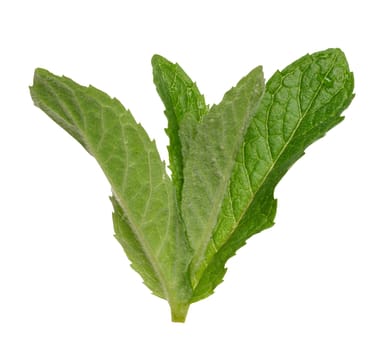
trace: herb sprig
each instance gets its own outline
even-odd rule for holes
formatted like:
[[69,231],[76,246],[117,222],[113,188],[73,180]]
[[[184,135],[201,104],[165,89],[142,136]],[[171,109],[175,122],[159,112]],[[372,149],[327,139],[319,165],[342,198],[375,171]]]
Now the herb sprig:
[[273,225],[277,203],[273,193],[276,185],[289,168],[304,154],[304,150],[342,120],[341,114],[353,98],[354,80],[343,52],[338,49],[329,49],[300,58],[281,71],[277,71],[265,85],[261,66],[255,68],[226,93],[219,104],[209,107],[196,85],[180,67],[156,54],[152,60],[154,83],[164,104],[168,125],[170,178],[154,143],[125,107],[118,101],[92,86],[84,87],[65,77],[60,77],[40,68],[36,69],[31,94],[34,103],[72,136],[97,160],[112,186],[113,222],[116,237],[124,249],[134,268],[141,276],[152,293],[168,301],[174,322],[184,322],[190,304],[211,295],[218,284],[222,282],[226,271],[225,264],[246,241],[249,237]]

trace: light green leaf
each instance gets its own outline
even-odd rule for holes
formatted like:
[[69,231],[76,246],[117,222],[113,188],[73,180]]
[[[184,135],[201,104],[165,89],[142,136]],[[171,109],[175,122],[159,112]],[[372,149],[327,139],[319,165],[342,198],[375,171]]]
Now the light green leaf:
[[276,72],[266,85],[266,91],[246,133],[243,144],[238,154],[220,211],[216,218],[216,225],[202,257],[193,259],[194,301],[207,297],[221,281],[225,273],[225,263],[250,236],[272,225],[276,209],[276,201],[273,196],[274,188],[293,163],[304,154],[304,149],[324,134],[343,119],[340,115],[353,99],[353,76],[343,53],[337,49],[330,49],[310,55],[306,55],[280,72]]
[[192,286],[197,286],[196,273],[204,261],[205,252],[212,236],[212,231],[216,224],[231,175],[236,161],[236,157],[242,145],[245,133],[249,125],[251,117],[255,114],[258,101],[263,92],[264,82],[261,66],[252,71],[238,83],[236,87],[227,92],[219,105],[213,106],[197,127],[195,136],[189,148],[188,156],[185,160],[184,173],[184,184],[182,194],[182,214],[187,230],[188,237],[194,252],[194,256],[191,267]]
[[184,162],[183,158],[187,157],[187,152],[189,144],[193,138],[195,129],[197,125],[208,110],[208,106],[206,106],[204,96],[201,95],[196,85],[188,76],[178,64],[174,64],[159,55],[154,55],[152,59],[153,76],[157,91],[165,106],[165,114],[168,120],[168,127],[166,131],[170,141],[168,148],[170,165],[172,172],[172,179],[175,186],[179,203],[181,200],[181,191],[183,184],[183,172]]
[[191,292],[187,269],[190,253],[181,219],[178,211],[175,190],[165,171],[165,167],[160,158],[154,142],[150,140],[141,125],[137,124],[131,114],[119,102],[93,87],[82,87],[66,77],[58,77],[42,69],[36,69],[31,95],[35,103],[39,107],[83,145],[91,155],[95,157],[112,186],[113,196],[112,200],[114,207],[114,225],[117,238],[124,248],[134,267],[142,276],[146,285],[152,289],[153,293],[168,300],[172,309],[174,321],[182,321],[186,313]]

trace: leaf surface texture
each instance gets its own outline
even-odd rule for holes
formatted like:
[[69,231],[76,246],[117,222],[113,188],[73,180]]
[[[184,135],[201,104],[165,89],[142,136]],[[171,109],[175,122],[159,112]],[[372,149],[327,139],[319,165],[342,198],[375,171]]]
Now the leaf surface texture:
[[341,115],[353,98],[354,81],[344,54],[340,49],[328,49],[301,58],[272,76],[265,85],[261,66],[255,68],[226,93],[221,102],[209,108],[196,85],[180,66],[158,55],[152,57],[153,79],[164,106],[168,124],[166,131],[170,141],[168,149],[172,181],[168,176],[155,144],[122,104],[94,87],[84,87],[65,77],[59,77],[43,69],[36,69],[31,94],[34,103],[79,142],[98,161],[112,188],[113,220],[115,235],[132,263],[132,267],[142,276],[144,282],[155,295],[168,300],[174,321],[184,321],[190,304],[211,295],[226,273],[225,264],[251,236],[274,225],[277,203],[274,197],[275,187],[287,171],[304,153],[305,149],[344,119]]
[[188,303],[191,291],[187,273],[189,250],[183,225],[177,207],[175,190],[165,171],[165,166],[160,158],[154,142],[150,140],[141,125],[137,124],[130,112],[123,107],[121,103],[93,87],[83,87],[64,77],[58,77],[42,69],[36,69],[31,95],[35,103],[39,107],[83,145],[90,154],[95,157],[112,186],[112,201],[115,211],[113,216],[116,236],[131,260],[133,268],[140,273],[148,287],[157,295],[168,300],[171,304]]

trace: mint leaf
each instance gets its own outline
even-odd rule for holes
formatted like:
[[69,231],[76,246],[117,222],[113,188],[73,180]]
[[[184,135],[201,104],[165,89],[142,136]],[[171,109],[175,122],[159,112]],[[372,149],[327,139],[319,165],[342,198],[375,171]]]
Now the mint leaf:
[[168,127],[166,131],[171,143],[168,148],[170,165],[172,172],[172,179],[175,186],[179,203],[181,200],[181,192],[184,178],[183,171],[184,163],[183,158],[186,158],[186,154],[190,141],[193,137],[195,128],[197,124],[208,111],[208,106],[206,106],[204,96],[201,95],[196,85],[181,68],[178,64],[174,64],[159,55],[154,55],[152,59],[153,76],[157,91],[165,106],[165,114],[168,120]]
[[64,77],[58,77],[45,70],[36,69],[31,94],[35,104],[48,114],[51,118],[77,139],[98,162],[112,186],[116,236],[131,260],[133,268],[139,272],[147,286],[151,288],[153,293],[169,301],[175,320],[183,320],[190,297],[191,291],[187,273],[189,250],[180,216],[177,208],[175,191],[165,171],[165,167],[159,156],[154,142],[150,140],[141,126],[135,122],[131,114],[119,102],[93,87],[83,87]]
[[281,72],[276,72],[266,85],[265,93],[248,129],[235,163],[222,205],[220,213],[216,218],[216,224],[204,254],[200,259],[194,258],[199,264],[192,268],[199,281],[195,287],[194,300],[199,300],[211,294],[216,286],[221,282],[225,272],[225,262],[243,245],[250,236],[273,225],[276,208],[276,201],[273,196],[274,188],[293,163],[304,154],[303,150],[343,119],[340,115],[353,99],[353,76],[349,69],[345,56],[340,50],[331,49],[305,56],[290,65]]
[[43,69],[36,69],[31,95],[34,103],[78,141],[98,162],[112,186],[113,223],[116,236],[136,270],[152,292],[170,303],[173,321],[184,322],[190,303],[208,297],[225,276],[225,263],[252,235],[272,226],[276,211],[275,187],[286,172],[304,153],[305,149],[343,119],[340,115],[352,100],[354,81],[344,54],[338,49],[328,49],[299,59],[280,72],[276,72],[265,86],[261,67],[254,69],[225,94],[221,102],[209,109],[195,84],[180,67],[157,55],[152,58],[154,82],[165,107],[165,113],[168,119],[169,153],[172,182],[168,176],[155,145],[129,112],[120,103],[94,87],[82,87],[68,78],[56,76]]
[[194,252],[194,256],[190,269],[192,281],[192,287],[196,285],[195,277],[197,268],[204,263],[205,252],[208,244],[211,240],[212,230],[214,229],[230,177],[236,162],[236,156],[241,146],[252,116],[255,114],[257,105],[264,88],[264,81],[261,66],[252,71],[233,88],[227,92],[219,105],[213,106],[197,127],[194,139],[190,146],[188,156],[185,160],[184,175],[184,184],[182,194],[182,214],[187,230],[189,241]]

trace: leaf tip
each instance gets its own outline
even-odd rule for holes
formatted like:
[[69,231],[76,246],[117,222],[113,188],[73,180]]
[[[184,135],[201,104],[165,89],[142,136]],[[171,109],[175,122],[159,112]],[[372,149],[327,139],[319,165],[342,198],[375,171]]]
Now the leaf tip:
[[167,60],[167,59],[162,56],[158,54],[154,54],[152,57],[151,62],[153,67],[157,67],[166,64],[171,64],[171,62]]
[[49,78],[53,76],[54,75],[47,70],[39,67],[35,69],[33,79],[34,84],[39,80],[44,80]]

